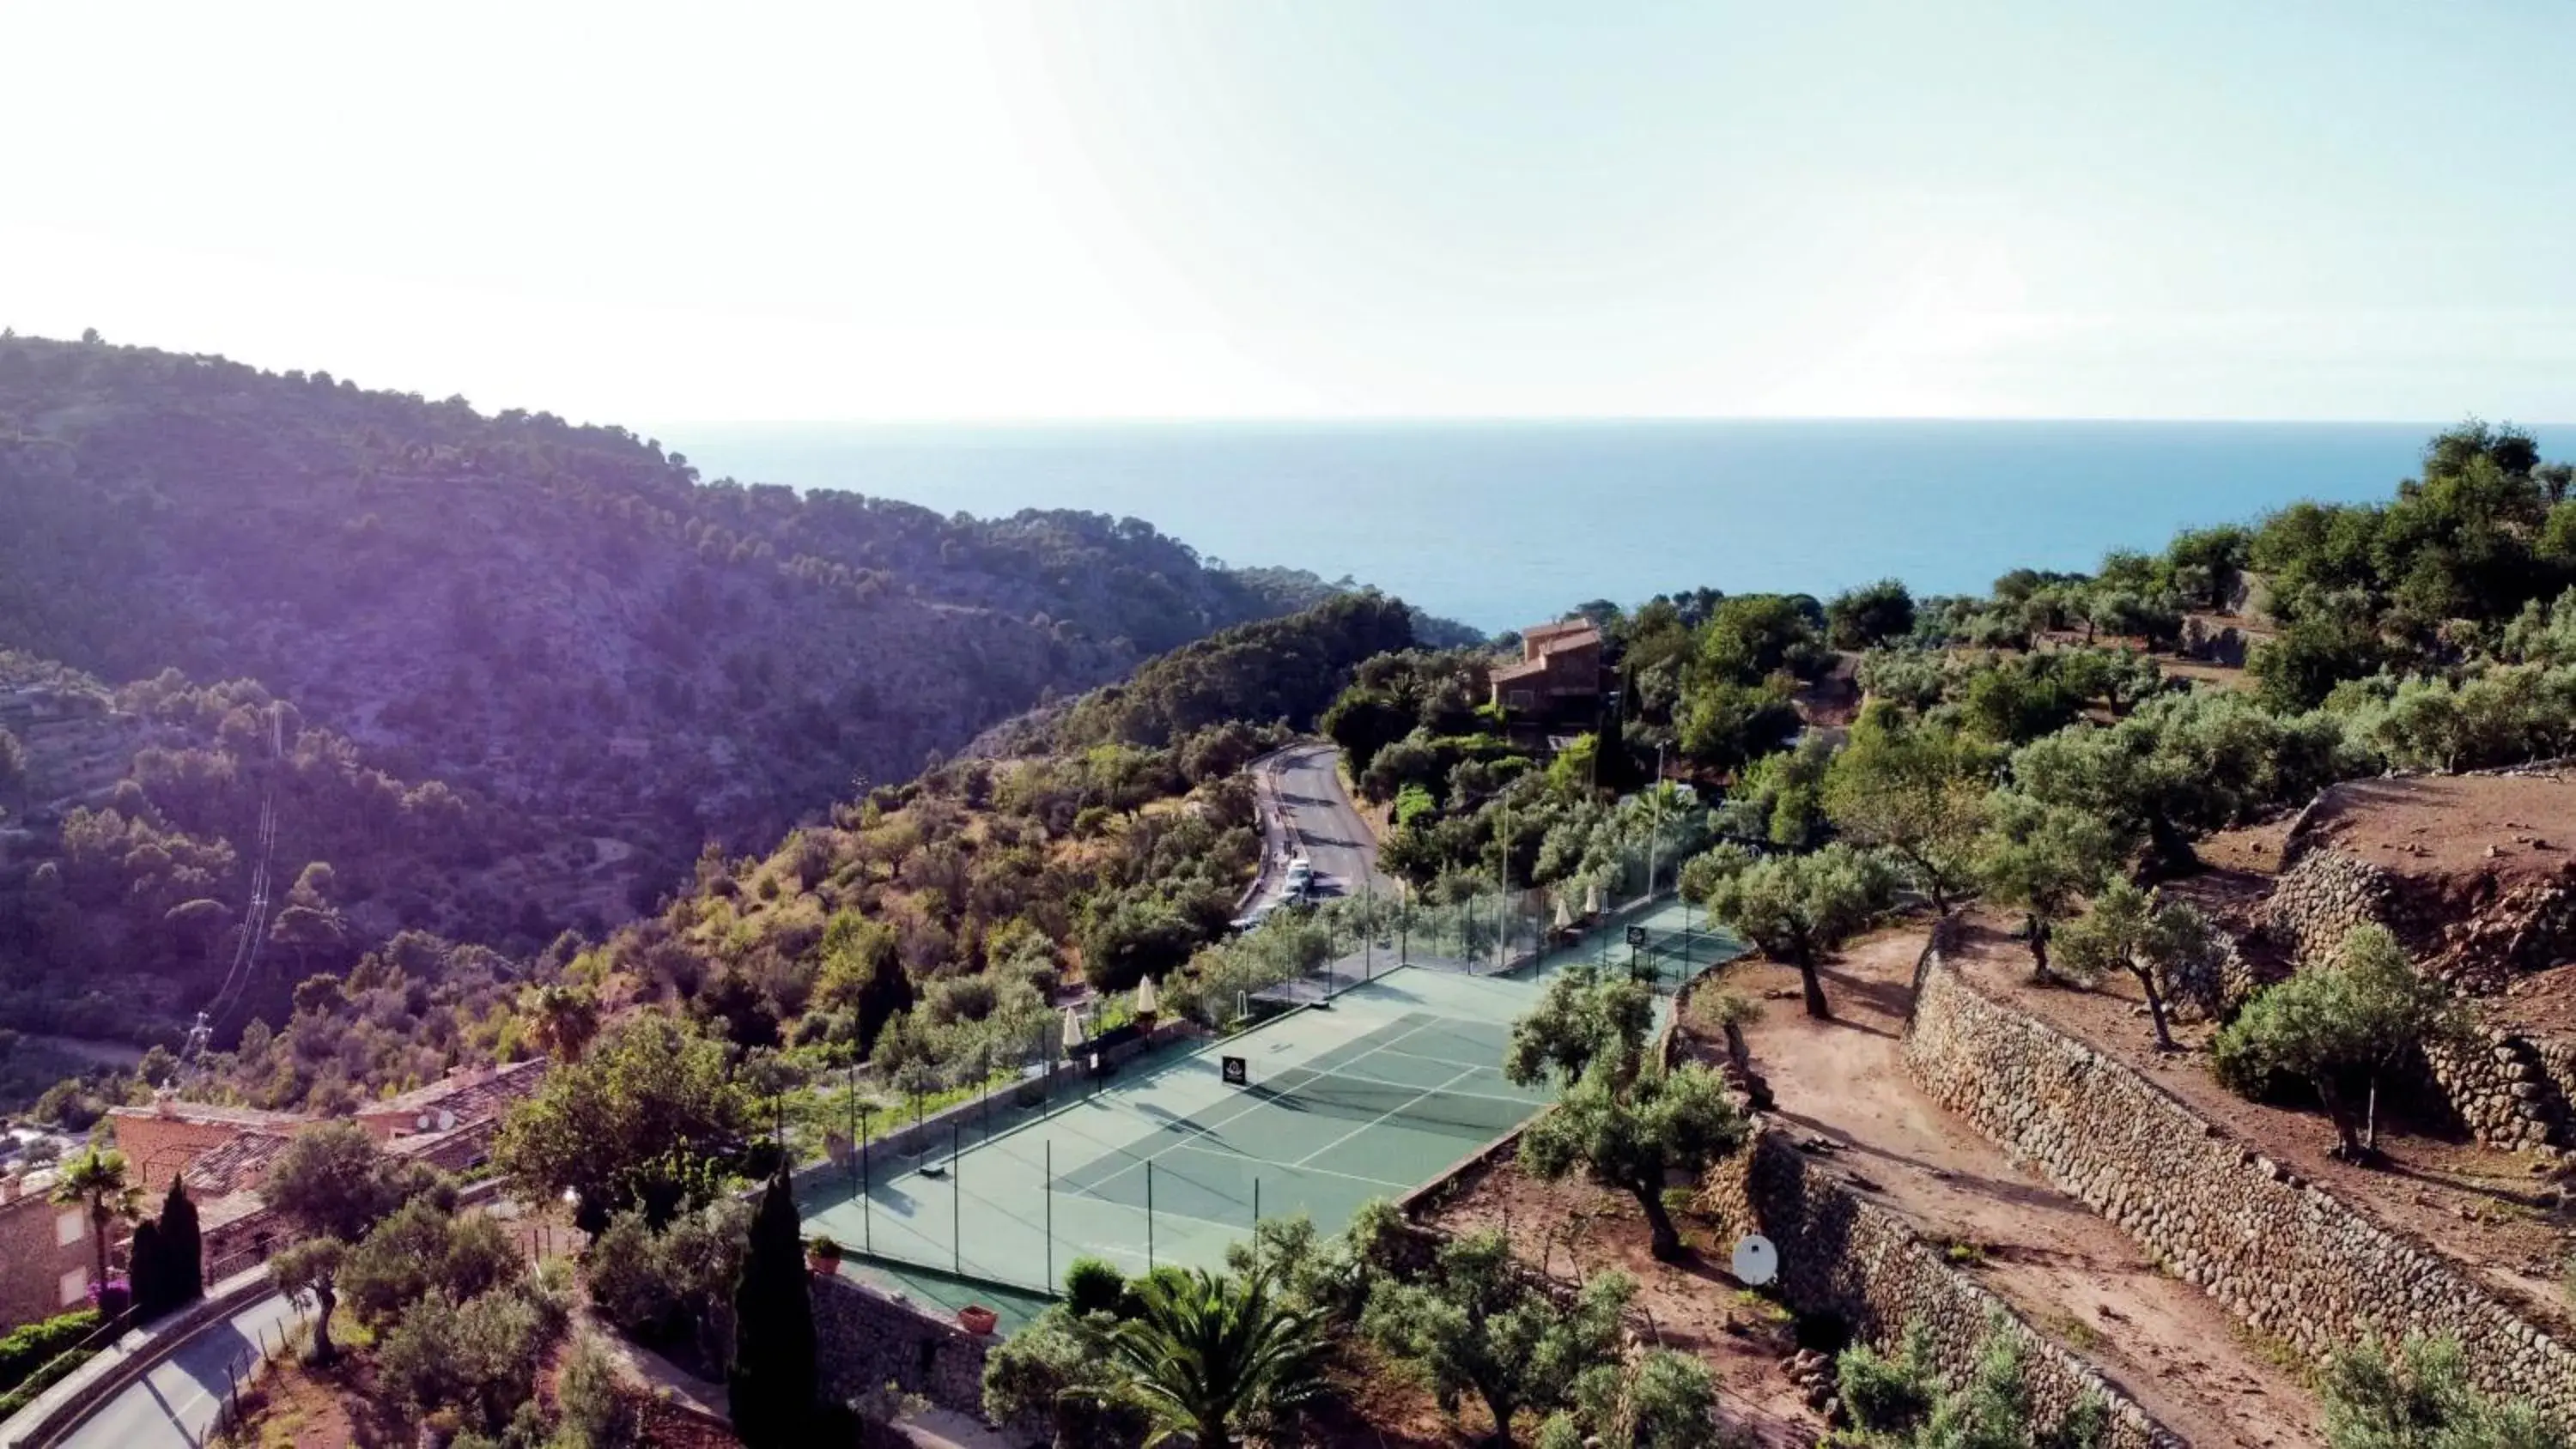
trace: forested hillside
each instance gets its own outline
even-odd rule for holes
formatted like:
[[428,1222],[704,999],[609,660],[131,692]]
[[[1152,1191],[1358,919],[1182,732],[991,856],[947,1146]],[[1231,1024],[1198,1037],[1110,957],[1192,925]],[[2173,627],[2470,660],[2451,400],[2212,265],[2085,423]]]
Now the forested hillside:
[[[1194,998],[1181,970],[1222,934],[1261,850],[1247,761],[1304,728],[1367,656],[1409,643],[1409,609],[1399,601],[1361,593],[1166,656],[1142,673],[1150,695],[1191,719],[1152,739],[1086,738],[1016,759],[961,759],[842,803],[757,856],[708,851],[661,909],[614,930],[558,940],[515,961],[412,930],[375,945],[353,916],[479,900],[475,884],[508,870],[523,884],[509,898],[542,903],[581,889],[580,860],[520,831],[526,853],[425,865],[421,872],[281,868],[296,884],[269,940],[265,1022],[221,1038],[189,1090],[269,1107],[334,1108],[422,1081],[453,1061],[508,1060],[544,1047],[573,1052],[602,1023],[637,1010],[668,1012],[741,1047],[802,1047],[801,1061],[866,1059],[921,1084],[965,1082],[1053,1036],[1051,1001],[1082,977],[1115,988],[1149,973],[1172,982],[1177,1006]],[[130,781],[115,786],[114,815],[81,811],[66,839],[114,838],[48,866],[47,902],[81,889],[96,918],[27,910],[28,929],[132,943],[205,994],[223,974],[163,910],[210,880],[236,880],[244,864],[229,843],[182,839],[177,818],[202,818]],[[193,703],[236,694],[169,686],[93,698],[88,715],[222,720],[199,773],[220,772],[219,751],[246,743],[239,715]],[[125,1078],[57,1092],[46,1110],[78,1118],[132,1087]],[[1071,719],[1121,718],[1131,692],[1109,685],[1071,702]],[[1243,665],[1247,637],[1296,665],[1282,677]],[[231,918],[206,909],[205,938],[228,942]],[[370,787],[401,813],[408,796],[390,783]],[[320,789],[301,765],[287,777],[295,790]],[[49,767],[59,753],[50,736],[33,757]]]
[[981,521],[857,495],[701,481],[685,460],[621,430],[363,389],[324,373],[269,374],[221,360],[99,344],[0,338],[0,643],[117,685],[177,668],[195,681],[253,679],[399,777],[486,798],[563,836],[598,837],[634,853],[635,898],[646,906],[707,840],[760,843],[849,790],[853,776],[896,780],[1051,691],[1074,692],[1210,630],[1310,603],[1328,591],[1309,575],[1216,572],[1142,522],[1066,512]]

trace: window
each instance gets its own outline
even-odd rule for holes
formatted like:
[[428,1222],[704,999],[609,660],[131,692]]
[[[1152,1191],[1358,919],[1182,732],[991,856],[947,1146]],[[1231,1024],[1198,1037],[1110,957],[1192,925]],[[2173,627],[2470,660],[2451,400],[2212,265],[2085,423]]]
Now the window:
[[68,1307],[86,1298],[89,1285],[89,1270],[85,1267],[77,1267],[64,1272],[59,1281],[59,1304]]
[[57,1216],[57,1246],[69,1246],[82,1242],[87,1234],[87,1221],[84,1213],[76,1209],[64,1211]]
[[1523,689],[1514,689],[1507,692],[1507,708],[1514,710],[1526,711],[1533,708],[1535,701],[1534,691]]

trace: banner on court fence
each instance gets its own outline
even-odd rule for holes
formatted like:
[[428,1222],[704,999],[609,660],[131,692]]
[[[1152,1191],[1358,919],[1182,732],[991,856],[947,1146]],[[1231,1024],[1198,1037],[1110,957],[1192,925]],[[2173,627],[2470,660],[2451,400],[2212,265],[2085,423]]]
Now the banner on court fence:
[[1248,1085],[1248,1073],[1247,1058],[1239,1056],[1222,1056],[1221,1061],[1221,1079],[1226,1085],[1239,1086]]

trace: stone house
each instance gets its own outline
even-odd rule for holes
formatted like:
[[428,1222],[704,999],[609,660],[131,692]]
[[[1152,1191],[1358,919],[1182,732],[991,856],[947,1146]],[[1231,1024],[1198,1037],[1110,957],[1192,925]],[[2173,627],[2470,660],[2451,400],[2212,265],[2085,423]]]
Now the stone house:
[[24,1175],[0,1177],[0,1333],[86,1305],[96,1257],[89,1217],[82,1208],[58,1206],[49,1200],[57,1175],[49,1169]]
[[165,1191],[171,1179],[185,1173],[199,1157],[226,1145],[247,1131],[285,1137],[319,1119],[307,1115],[184,1101],[164,1095],[149,1106],[120,1106],[109,1109],[118,1147],[132,1168],[137,1183],[148,1195]]
[[1605,689],[1602,636],[1597,626],[1586,619],[1533,626],[1522,634],[1523,659],[1492,671],[1490,703],[1518,721],[1591,723],[1597,716]]
[[[535,1093],[549,1064],[543,1057],[504,1065],[456,1068],[437,1081],[398,1096],[360,1107],[355,1118],[386,1150],[421,1156],[453,1171],[473,1165],[510,1108]],[[463,1155],[473,1159],[450,1162],[447,1157]]]

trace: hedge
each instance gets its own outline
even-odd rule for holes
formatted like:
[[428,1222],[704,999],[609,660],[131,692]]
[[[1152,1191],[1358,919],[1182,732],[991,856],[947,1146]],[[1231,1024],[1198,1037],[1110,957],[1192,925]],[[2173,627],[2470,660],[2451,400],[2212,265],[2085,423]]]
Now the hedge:
[[93,1307],[66,1313],[50,1319],[24,1325],[0,1339],[0,1392],[11,1390],[41,1367],[97,1330],[103,1321],[101,1312]]
[[13,1390],[0,1396],[0,1420],[4,1420],[24,1409],[46,1390],[65,1378],[98,1353],[95,1348],[78,1348],[65,1351],[46,1361]]

